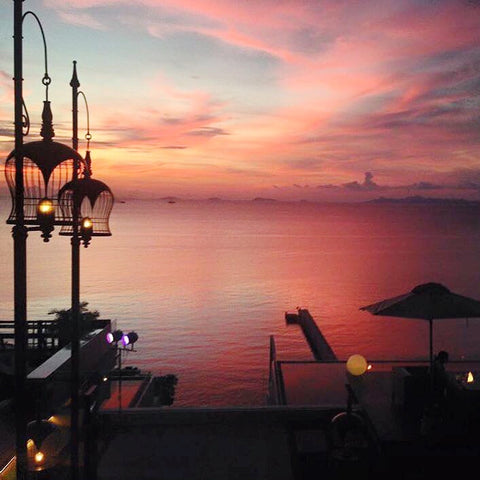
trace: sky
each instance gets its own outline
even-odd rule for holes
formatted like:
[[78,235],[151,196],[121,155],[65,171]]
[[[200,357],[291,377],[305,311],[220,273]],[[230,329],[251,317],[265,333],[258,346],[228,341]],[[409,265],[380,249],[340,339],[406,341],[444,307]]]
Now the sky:
[[[281,200],[360,201],[378,197],[424,196],[480,199],[480,0],[140,0],[25,0],[22,8],[36,13],[45,31],[48,55],[49,90],[57,142],[71,144],[71,89],[72,62],[76,59],[79,79],[88,104],[94,177],[109,184],[117,198],[159,198],[163,197],[245,199],[263,197]],[[41,34],[33,16],[28,14],[23,21],[23,48],[24,98],[32,124],[27,141],[37,141],[44,90],[42,83],[45,67]],[[3,0],[0,5],[0,154],[5,158],[13,148],[13,1]],[[86,153],[87,109],[81,97],[79,101],[80,153]]]

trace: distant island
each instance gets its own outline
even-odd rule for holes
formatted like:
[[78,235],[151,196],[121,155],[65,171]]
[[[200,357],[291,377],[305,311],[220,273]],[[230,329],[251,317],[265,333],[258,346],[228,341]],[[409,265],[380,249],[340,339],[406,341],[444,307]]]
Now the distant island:
[[416,195],[418,196],[412,196],[400,198],[395,198],[381,197],[365,202],[366,203],[370,203],[381,204],[386,203],[409,204],[446,204],[453,205],[451,204],[460,205],[480,205],[480,201],[462,199],[460,198],[441,198],[425,197]]
[[178,197],[170,196],[166,196],[168,197],[163,197],[159,199],[162,201],[167,201],[169,203],[175,203],[180,200]]
[[[267,197],[257,197],[250,199],[233,200],[218,197],[198,198],[184,198],[176,196],[170,196],[158,197],[150,199],[132,197],[127,200],[150,200],[170,203],[185,202],[206,202],[213,203],[236,202],[251,202],[260,204],[265,203],[279,203],[322,204],[338,203],[343,204],[389,204],[448,205],[473,206],[480,206],[480,200],[471,200],[460,198],[444,198],[426,197],[418,195],[397,198],[391,197],[378,197],[373,199],[361,201],[324,201],[313,199],[284,200]],[[119,203],[126,203],[126,200],[120,200]]]
[[257,202],[277,202],[277,200],[276,199],[260,197],[257,197],[252,200],[252,201]]

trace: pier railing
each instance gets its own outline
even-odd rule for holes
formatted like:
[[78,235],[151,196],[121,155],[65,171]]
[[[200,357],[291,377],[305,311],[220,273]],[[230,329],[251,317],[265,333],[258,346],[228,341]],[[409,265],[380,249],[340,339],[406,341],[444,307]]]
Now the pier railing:
[[281,372],[278,368],[277,359],[277,352],[276,348],[275,339],[273,335],[270,336],[269,373],[267,403],[271,405],[277,405],[282,404],[282,398],[284,397],[284,393],[282,390],[283,382],[281,378]]
[[[35,320],[33,321],[27,321],[27,336],[28,348],[51,349],[57,349],[59,333],[57,322],[56,320]],[[0,349],[6,349],[14,345],[15,329],[14,321],[0,321]]]
[[[61,347],[60,342],[61,332],[57,320],[31,320],[27,322],[27,344],[29,349],[53,350],[57,350]],[[15,326],[13,321],[0,321],[0,351],[14,347]],[[105,327],[111,320],[97,319],[91,323],[91,329]]]

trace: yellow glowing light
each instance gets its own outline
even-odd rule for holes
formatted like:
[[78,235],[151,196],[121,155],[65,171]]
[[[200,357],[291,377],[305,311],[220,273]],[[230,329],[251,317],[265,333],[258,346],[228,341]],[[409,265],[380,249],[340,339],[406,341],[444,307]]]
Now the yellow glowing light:
[[93,224],[92,220],[89,218],[87,217],[82,220],[82,224],[83,228],[89,229],[92,228]]
[[359,376],[365,373],[368,367],[366,366],[368,365],[366,360],[363,356],[358,354],[354,354],[347,359],[346,368],[349,373],[355,376]]
[[48,199],[42,199],[38,206],[38,211],[43,214],[47,214],[51,213],[54,209],[52,201]]
[[372,365],[370,364],[368,364],[367,369],[367,370],[371,370],[372,369]]
[[35,455],[35,462],[38,463],[42,463],[44,460],[44,454],[40,451],[38,451]]
[[469,371],[467,375],[467,383],[473,383],[474,381],[474,377],[471,371]]

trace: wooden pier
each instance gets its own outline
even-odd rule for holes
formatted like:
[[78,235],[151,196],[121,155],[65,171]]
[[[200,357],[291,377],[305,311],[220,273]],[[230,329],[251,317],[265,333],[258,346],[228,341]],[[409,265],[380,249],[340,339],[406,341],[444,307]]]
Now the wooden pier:
[[300,326],[316,361],[336,361],[337,357],[318,327],[313,318],[307,309],[298,309],[297,313],[286,313],[285,317],[287,324],[296,324]]

